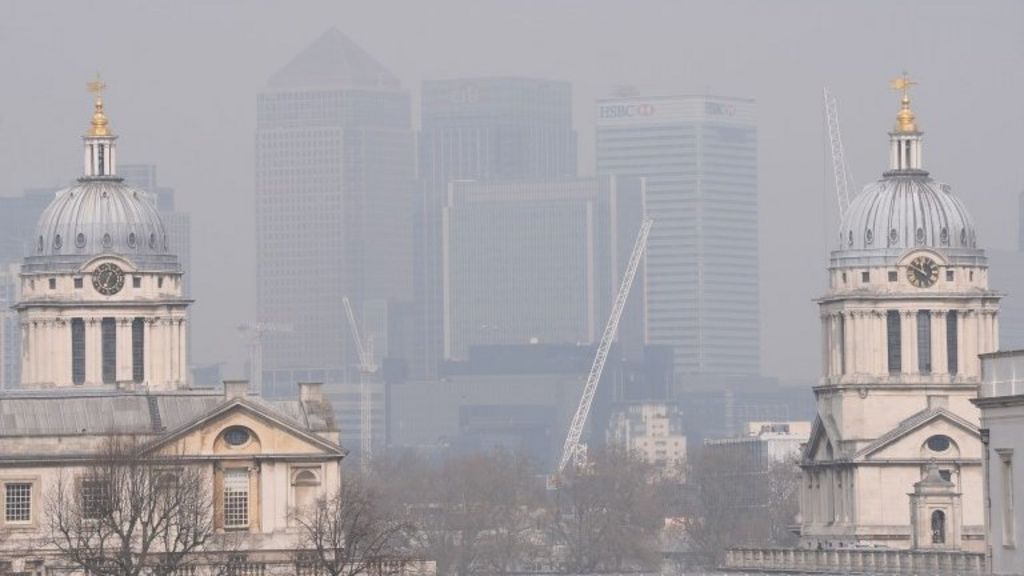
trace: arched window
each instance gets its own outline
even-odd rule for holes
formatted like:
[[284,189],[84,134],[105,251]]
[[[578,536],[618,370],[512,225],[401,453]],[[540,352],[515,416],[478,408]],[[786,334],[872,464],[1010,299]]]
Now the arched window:
[[300,509],[311,506],[315,502],[318,495],[320,484],[320,480],[315,470],[303,469],[293,473],[292,482],[295,508]]
[[932,544],[944,544],[946,539],[945,513],[941,510],[935,510],[931,515]]

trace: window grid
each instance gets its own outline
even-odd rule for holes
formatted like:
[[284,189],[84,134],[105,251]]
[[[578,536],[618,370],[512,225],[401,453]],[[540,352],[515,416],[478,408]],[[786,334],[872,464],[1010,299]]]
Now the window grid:
[[97,519],[103,517],[106,506],[106,483],[101,480],[83,480],[80,489],[80,502],[83,519]]
[[225,470],[224,475],[224,528],[234,528],[247,527],[249,523],[249,477],[248,470],[243,469],[239,470]]
[[137,383],[143,382],[145,376],[144,359],[145,359],[144,344],[145,340],[144,331],[145,320],[142,318],[135,318],[132,323],[132,351],[133,381]]
[[901,329],[899,311],[891,310],[887,312],[887,351],[888,369],[891,375],[901,372],[902,368]]
[[115,318],[102,318],[101,327],[102,361],[102,377],[103,383],[110,384],[116,383],[116,325]]
[[930,373],[932,369],[931,352],[931,315],[929,310],[921,310],[917,312],[917,330],[918,340],[917,344],[918,352],[918,370],[922,373]]
[[84,384],[86,377],[86,372],[85,357],[86,353],[85,336],[85,324],[83,319],[74,317],[71,321],[72,353],[72,380],[74,384]]
[[31,483],[23,482],[17,483],[7,483],[5,486],[5,520],[8,522],[27,522],[31,521]]
[[956,311],[949,311],[946,316],[947,362],[948,372],[954,375],[958,373],[958,320]]

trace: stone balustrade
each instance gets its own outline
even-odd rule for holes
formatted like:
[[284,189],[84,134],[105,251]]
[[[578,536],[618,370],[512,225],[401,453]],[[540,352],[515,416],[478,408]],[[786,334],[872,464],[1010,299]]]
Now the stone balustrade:
[[869,574],[925,574],[939,576],[980,576],[987,573],[985,554],[979,552],[849,548],[829,549],[825,550],[786,548],[771,549],[759,548],[738,548],[727,551],[723,569],[727,571],[809,573],[832,574],[848,573]]

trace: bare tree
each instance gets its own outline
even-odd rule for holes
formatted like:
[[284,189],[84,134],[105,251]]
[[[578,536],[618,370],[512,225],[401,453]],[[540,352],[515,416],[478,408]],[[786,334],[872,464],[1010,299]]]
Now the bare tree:
[[169,459],[145,455],[136,442],[110,440],[96,458],[85,466],[81,473],[72,476],[62,475],[46,503],[50,541],[68,562],[87,573],[98,576],[166,576],[195,563],[195,555],[204,549],[213,534],[209,480],[198,468]]
[[728,548],[745,545],[791,545],[793,536],[788,529],[796,514],[799,471],[794,462],[762,463],[752,454],[733,447],[710,446],[703,449],[687,465],[687,495],[684,512],[683,537],[698,563],[707,566],[718,566]]
[[293,516],[301,528],[303,545],[299,560],[330,576],[352,576],[370,574],[377,576],[389,576],[401,573],[409,563],[409,540],[413,531],[412,526],[383,496],[382,491],[375,487],[372,479],[356,475],[344,477],[338,492],[328,497],[323,497],[307,508],[295,511]]
[[552,541],[559,552],[556,561],[566,573],[576,574],[603,571],[617,571],[652,568],[658,561],[657,538],[664,521],[664,514],[659,504],[658,476],[652,468],[641,460],[622,451],[610,450],[595,454],[587,469],[571,473],[559,485],[555,494],[555,505],[549,512],[547,526]]

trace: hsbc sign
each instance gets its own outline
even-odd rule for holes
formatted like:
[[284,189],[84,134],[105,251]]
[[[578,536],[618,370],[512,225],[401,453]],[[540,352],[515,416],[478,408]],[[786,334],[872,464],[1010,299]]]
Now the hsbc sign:
[[639,117],[646,117],[651,116],[655,113],[655,109],[654,105],[645,103],[639,104],[613,104],[603,105],[599,107],[599,118],[604,119]]

